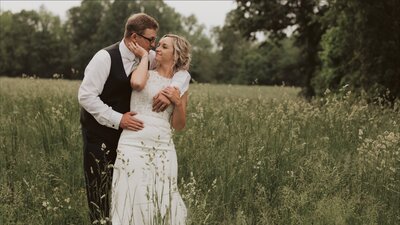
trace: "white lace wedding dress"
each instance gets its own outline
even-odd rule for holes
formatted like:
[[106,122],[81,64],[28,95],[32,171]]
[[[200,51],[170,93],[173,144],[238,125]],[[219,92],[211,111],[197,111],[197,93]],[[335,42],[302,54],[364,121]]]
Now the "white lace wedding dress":
[[173,105],[169,106],[164,112],[157,113],[152,111],[152,98],[162,89],[170,84],[171,80],[160,75],[155,71],[149,71],[149,78],[144,89],[141,92],[133,91],[131,97],[131,111],[137,112],[136,117],[144,122],[144,129],[138,132],[126,130],[123,131],[120,138],[117,151],[117,157],[114,167],[112,186],[111,215],[112,225],[151,225],[156,224],[181,225],[185,224],[186,216],[186,208],[178,191],[177,184],[177,160],[174,143],[173,144],[170,122],[170,117],[173,110]]

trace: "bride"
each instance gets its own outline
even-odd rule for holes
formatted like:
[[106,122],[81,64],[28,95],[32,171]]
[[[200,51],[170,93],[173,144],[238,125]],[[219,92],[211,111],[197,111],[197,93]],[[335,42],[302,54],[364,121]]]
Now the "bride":
[[[132,225],[153,224],[184,225],[186,218],[186,208],[178,191],[177,184],[177,158],[172,137],[172,128],[179,131],[185,127],[186,109],[188,98],[187,92],[181,95],[177,89],[170,86],[172,76],[178,70],[188,70],[190,62],[190,45],[184,38],[172,34],[168,34],[161,38],[156,51],[156,58],[157,66],[155,70],[148,70],[148,55],[147,51],[135,43],[131,43],[129,49],[142,58],[137,68],[132,74],[131,81],[132,90],[130,109],[138,113],[134,116],[144,122],[144,129],[137,131],[123,130],[119,140],[112,184],[111,217],[112,225]],[[152,98],[161,90],[162,94],[169,98],[172,104],[163,112],[152,112]]]

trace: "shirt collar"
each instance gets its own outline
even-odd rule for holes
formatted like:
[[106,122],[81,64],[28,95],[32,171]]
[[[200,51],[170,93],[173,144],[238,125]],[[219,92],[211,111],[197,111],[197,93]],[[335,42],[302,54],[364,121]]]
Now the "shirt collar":
[[124,58],[128,59],[129,61],[133,61],[138,60],[138,57],[134,55],[135,54],[131,52],[126,45],[124,41],[124,39],[120,42],[119,47],[119,49],[121,53],[121,57]]

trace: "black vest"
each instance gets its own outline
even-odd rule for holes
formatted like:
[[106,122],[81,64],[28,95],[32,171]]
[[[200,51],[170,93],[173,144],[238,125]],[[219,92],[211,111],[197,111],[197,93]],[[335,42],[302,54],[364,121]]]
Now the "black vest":
[[[102,92],[99,97],[103,102],[109,106],[114,110],[123,114],[130,111],[130,99],[132,90],[130,84],[130,79],[131,75],[127,76],[124,68],[121,56],[119,49],[119,42],[105,48],[106,51],[110,54],[111,58],[111,66],[110,70],[109,75],[106,81]],[[92,115],[85,110],[86,109],[81,108],[81,119],[80,119],[82,127],[87,130],[88,133],[96,136],[99,138],[116,145],[122,131],[121,127],[118,130],[104,126],[99,124]]]

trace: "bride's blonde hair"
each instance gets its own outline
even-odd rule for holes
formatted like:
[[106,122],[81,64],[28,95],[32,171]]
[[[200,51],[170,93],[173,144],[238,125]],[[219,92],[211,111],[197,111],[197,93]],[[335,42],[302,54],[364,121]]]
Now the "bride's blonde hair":
[[163,38],[168,37],[172,38],[173,48],[173,58],[174,62],[173,67],[173,72],[175,73],[180,70],[189,70],[191,59],[191,46],[189,42],[183,37],[173,34],[167,34],[162,37]]

